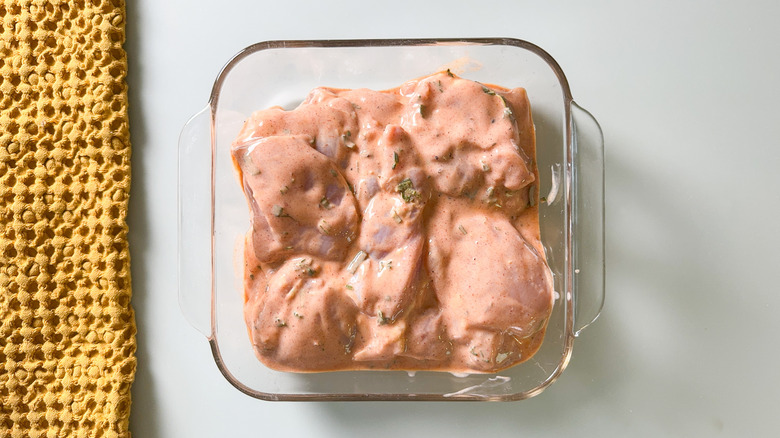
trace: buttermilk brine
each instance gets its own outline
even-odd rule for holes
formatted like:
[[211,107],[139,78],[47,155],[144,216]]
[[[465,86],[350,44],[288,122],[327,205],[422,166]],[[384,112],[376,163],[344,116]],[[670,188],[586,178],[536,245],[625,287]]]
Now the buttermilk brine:
[[383,91],[316,88],[297,109],[288,111],[275,107],[252,114],[231,147],[251,212],[251,226],[245,241],[245,318],[254,350],[262,362],[273,369],[304,372],[367,369],[432,370],[455,372],[495,372],[529,359],[540,347],[553,304],[553,283],[539,235],[535,134],[527,95],[522,87],[510,90],[463,79],[447,71],[408,82],[395,89]]

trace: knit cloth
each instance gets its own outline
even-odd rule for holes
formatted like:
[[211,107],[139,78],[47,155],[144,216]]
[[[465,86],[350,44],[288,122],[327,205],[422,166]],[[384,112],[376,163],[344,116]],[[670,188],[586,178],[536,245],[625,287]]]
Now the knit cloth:
[[129,436],[130,387],[135,373],[135,324],[130,302],[130,278],[126,220],[130,177],[130,148],[127,116],[126,57],[122,45],[124,41],[125,9],[124,0],[0,0],[0,261],[0,437],[104,437]]

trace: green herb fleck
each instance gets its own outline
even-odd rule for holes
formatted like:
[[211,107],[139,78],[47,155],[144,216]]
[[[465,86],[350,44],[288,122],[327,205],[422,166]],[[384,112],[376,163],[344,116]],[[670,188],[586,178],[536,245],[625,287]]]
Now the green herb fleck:
[[354,290],[354,288],[351,284],[347,284],[345,285],[346,289],[350,290]]
[[390,319],[384,316],[383,312],[382,311],[378,311],[377,314],[377,321],[378,325],[385,325],[389,323],[390,321]]
[[276,318],[275,321],[276,328],[277,327],[284,327],[287,325],[285,321],[281,320],[280,318]]
[[398,215],[396,211],[393,208],[392,213],[393,219],[395,222],[400,224],[402,222],[402,218]]
[[285,185],[280,189],[280,193],[284,195],[284,194],[288,193],[289,189],[289,187]]
[[465,235],[467,234],[467,230],[461,225],[458,225],[458,228],[461,233]]
[[393,269],[392,264],[392,260],[390,260],[386,262],[382,261],[379,262],[380,268],[380,273],[384,271],[385,269],[389,269],[391,270]]
[[398,184],[397,190],[401,195],[405,202],[409,203],[417,201],[420,199],[420,194],[415,188],[412,182],[408,177]]
[[419,104],[418,111],[421,117],[424,119],[427,117],[427,108],[425,105],[421,104]]
[[338,176],[338,172],[334,169],[329,169],[330,173],[333,177],[337,177]]
[[482,167],[483,171],[488,172],[492,169],[491,168],[488,163],[484,162],[482,162]]
[[332,205],[327,198],[328,197],[323,196],[319,203],[320,208],[327,209],[331,209],[332,207]]
[[287,246],[286,245],[285,250],[292,250],[293,248],[293,246]]
[[395,169],[399,161],[399,157],[397,152],[394,151],[393,154],[393,162],[392,169]]
[[482,87],[482,91],[487,94],[490,95],[496,95],[495,91],[494,91],[483,85]]
[[503,116],[510,119],[512,123],[516,123],[515,119],[514,114],[508,102],[504,96],[503,95],[499,95],[505,107],[503,111]]
[[495,195],[495,190],[493,186],[491,186],[487,189],[486,194],[486,198],[484,202],[491,204],[498,208],[502,207]]
[[319,229],[323,232],[322,233],[326,235],[330,235],[331,231],[329,226],[327,222],[324,220],[323,219],[319,225]]
[[298,318],[301,319],[303,319],[303,316],[297,312],[293,312],[293,315]]
[[541,203],[545,203],[547,202],[547,198],[545,197],[540,197],[539,202]]
[[311,277],[315,276],[317,272],[312,265],[313,259],[302,258],[296,263],[295,267],[296,271]]
[[454,75],[449,68],[448,70],[447,68],[446,72],[448,76],[453,77],[454,77]]
[[284,210],[280,205],[275,204],[272,207],[271,213],[276,217],[290,217]]

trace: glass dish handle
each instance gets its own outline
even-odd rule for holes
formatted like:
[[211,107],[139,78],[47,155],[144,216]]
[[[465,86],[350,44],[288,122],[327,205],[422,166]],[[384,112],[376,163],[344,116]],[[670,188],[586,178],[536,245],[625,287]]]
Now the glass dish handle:
[[575,236],[573,285],[575,293],[574,332],[576,337],[598,318],[603,307],[605,295],[605,233],[604,221],[605,217],[604,180],[604,146],[603,133],[597,121],[587,110],[572,102],[572,115],[574,154],[574,188],[575,192],[574,219],[573,225]]
[[209,339],[211,335],[211,302],[212,282],[211,271],[211,205],[212,201],[211,166],[211,116],[210,107],[206,107],[193,116],[183,127],[179,138],[178,177],[178,273],[179,305],[183,314],[190,324]]

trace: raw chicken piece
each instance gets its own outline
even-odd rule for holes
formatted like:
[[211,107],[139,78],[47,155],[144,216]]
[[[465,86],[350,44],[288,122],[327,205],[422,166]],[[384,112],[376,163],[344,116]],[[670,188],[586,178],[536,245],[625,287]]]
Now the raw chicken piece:
[[356,238],[359,219],[354,198],[346,182],[330,159],[313,149],[308,138],[303,136],[278,136],[259,139],[234,147],[234,159],[242,173],[245,191],[252,209],[252,228],[250,232],[257,260],[265,263],[279,260],[291,254],[306,253],[330,260],[339,260],[343,258],[350,243]]
[[245,306],[245,316],[253,344],[260,357],[272,362],[280,369],[292,369],[300,371],[315,371],[323,366],[335,367],[350,353],[356,341],[358,309],[348,301],[344,301],[337,275],[338,265],[332,262],[326,262],[310,257],[296,257],[288,260],[276,271],[269,274],[266,291],[253,295],[252,306]]
[[459,354],[475,368],[490,368],[508,357],[517,360],[517,355],[528,342],[536,342],[535,336],[542,332],[553,305],[553,298],[551,294],[552,279],[539,248],[528,243],[504,216],[496,215],[484,215],[460,207],[461,200],[442,199],[436,206],[437,213],[432,216],[428,225],[429,251],[427,262],[436,296],[442,307],[447,309],[446,324],[453,342],[460,347]]

